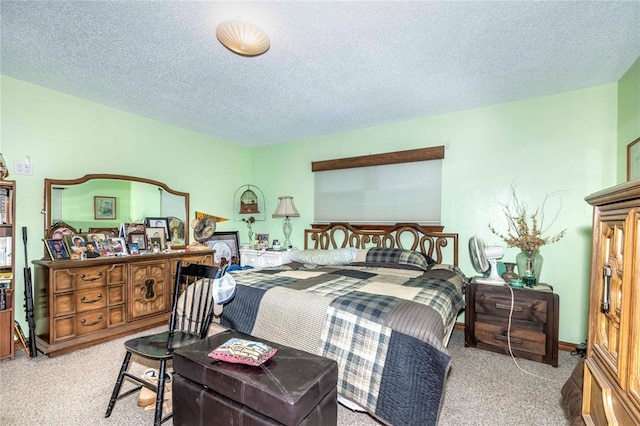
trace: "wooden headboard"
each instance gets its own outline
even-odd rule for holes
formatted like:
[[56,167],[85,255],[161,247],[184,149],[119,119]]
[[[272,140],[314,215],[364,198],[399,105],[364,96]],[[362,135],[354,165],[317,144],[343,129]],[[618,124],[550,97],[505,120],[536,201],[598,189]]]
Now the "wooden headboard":
[[348,247],[363,248],[373,247],[402,248],[418,251],[429,256],[438,263],[444,263],[458,265],[458,234],[452,233],[433,232],[426,227],[413,223],[399,223],[391,227],[386,226],[380,229],[370,226],[365,229],[359,229],[347,223],[333,223],[326,225],[314,225],[312,229],[305,230],[304,249],[320,249],[324,250]]

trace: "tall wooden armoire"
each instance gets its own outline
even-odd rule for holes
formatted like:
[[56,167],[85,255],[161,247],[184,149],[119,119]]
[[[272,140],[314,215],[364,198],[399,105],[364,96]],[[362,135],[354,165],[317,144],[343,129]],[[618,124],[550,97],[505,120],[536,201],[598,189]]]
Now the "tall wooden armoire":
[[585,364],[582,413],[586,424],[605,425],[629,425],[640,424],[640,243],[638,236],[640,227],[640,180],[635,180],[586,196],[586,201],[594,207],[592,260],[587,350]]

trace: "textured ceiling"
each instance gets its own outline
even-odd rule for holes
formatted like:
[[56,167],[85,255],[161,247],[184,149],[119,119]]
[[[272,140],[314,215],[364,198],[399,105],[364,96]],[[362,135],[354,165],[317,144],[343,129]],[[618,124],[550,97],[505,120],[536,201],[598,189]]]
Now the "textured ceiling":
[[[362,128],[413,118],[616,82],[640,55],[640,2],[515,1],[505,2],[406,1],[400,2],[328,2],[62,1],[1,1],[1,74],[243,145],[255,146]],[[215,36],[216,24],[235,17],[255,22],[269,33],[272,45],[266,54],[251,58],[237,56],[220,45]]]

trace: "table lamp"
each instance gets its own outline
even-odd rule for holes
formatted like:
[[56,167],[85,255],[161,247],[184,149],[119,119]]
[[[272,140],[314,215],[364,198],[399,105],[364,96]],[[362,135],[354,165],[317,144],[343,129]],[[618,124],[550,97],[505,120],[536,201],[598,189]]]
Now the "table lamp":
[[300,215],[293,203],[293,196],[280,196],[278,200],[278,205],[275,211],[272,216],[274,218],[285,218],[283,225],[283,231],[285,238],[283,246],[285,248],[291,248],[290,236],[292,231],[292,227],[290,217],[299,217]]

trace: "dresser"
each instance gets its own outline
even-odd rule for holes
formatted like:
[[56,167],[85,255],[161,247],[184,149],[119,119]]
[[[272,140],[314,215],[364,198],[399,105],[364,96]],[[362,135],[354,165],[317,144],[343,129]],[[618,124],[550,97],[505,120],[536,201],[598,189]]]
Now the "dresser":
[[[558,367],[558,339],[559,297],[551,291],[550,286],[542,285],[537,289],[513,288],[513,306],[511,290],[503,285],[492,285],[472,283],[466,286],[465,337],[465,346],[478,348],[500,353],[509,354],[509,342],[514,356],[548,364]],[[509,316],[512,311],[511,327],[509,331]]]
[[34,314],[36,325],[36,341],[38,349],[49,356],[54,356],[167,323],[170,315],[174,282],[179,259],[186,265],[192,263],[213,264],[213,251],[166,253],[65,261],[34,261]]
[[282,250],[278,251],[274,250],[266,250],[240,249],[240,256],[241,266],[250,266],[258,268],[277,266],[291,262],[291,256],[292,250]]
[[589,306],[587,351],[584,376],[582,416],[588,425],[616,424],[621,425],[640,424],[640,332],[640,252],[638,235],[640,231],[640,180],[635,180],[589,195],[585,200],[593,206],[592,256]]

